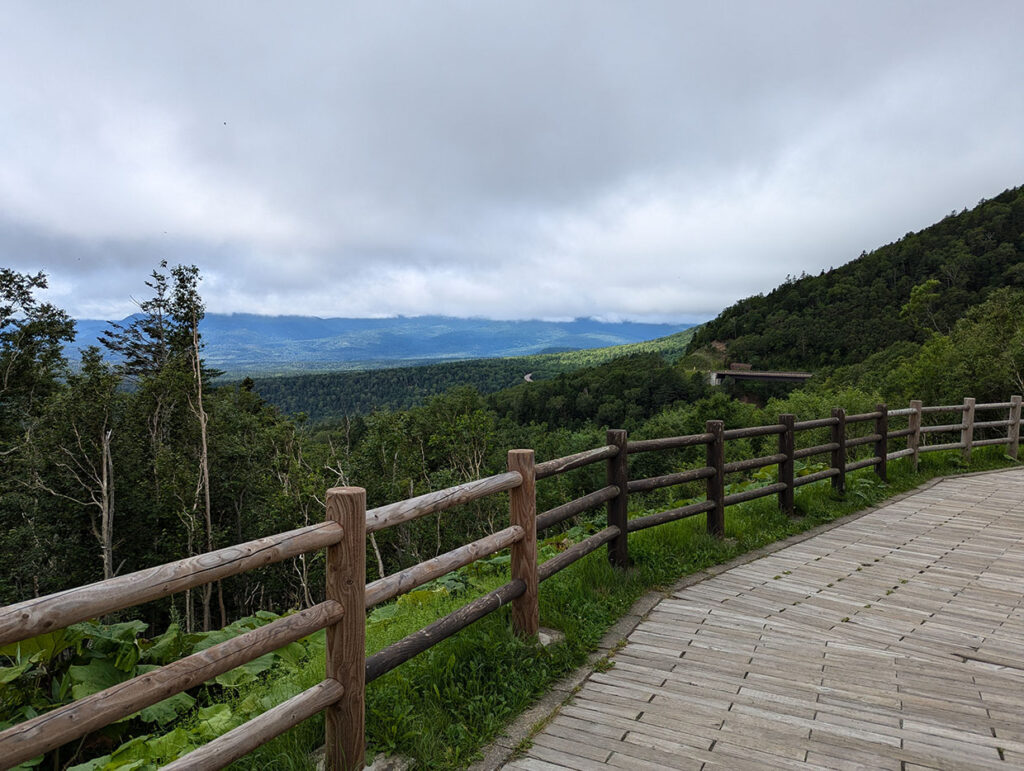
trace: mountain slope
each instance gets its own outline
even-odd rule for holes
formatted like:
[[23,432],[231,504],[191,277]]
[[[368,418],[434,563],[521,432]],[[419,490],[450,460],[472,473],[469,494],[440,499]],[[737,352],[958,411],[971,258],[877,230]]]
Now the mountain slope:
[[979,204],[972,210],[949,215],[940,222],[817,276],[804,276],[781,285],[768,294],[743,299],[700,328],[690,345],[692,351],[717,341],[727,342],[729,359],[748,362],[758,367],[808,369],[829,365],[852,364],[899,341],[923,341],[933,332],[947,332],[967,309],[984,301],[994,289],[1009,285],[1024,285],[1024,187],[1017,187]]

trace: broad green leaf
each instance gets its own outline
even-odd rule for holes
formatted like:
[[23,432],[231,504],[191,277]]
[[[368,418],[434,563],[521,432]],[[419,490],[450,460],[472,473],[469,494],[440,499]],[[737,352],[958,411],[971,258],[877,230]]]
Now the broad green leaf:
[[148,744],[153,759],[165,764],[187,753],[195,747],[196,743],[185,729],[179,727],[164,735],[150,740]]
[[144,722],[155,723],[162,726],[172,721],[190,710],[195,705],[195,699],[186,693],[179,693],[140,711],[137,716]]
[[221,735],[232,729],[241,723],[240,719],[235,715],[230,705],[222,703],[203,708],[198,711],[199,723],[198,730],[203,739],[209,740]]
[[0,655],[9,657],[20,663],[29,660],[47,664],[58,654],[74,644],[73,636],[68,634],[68,630],[62,629],[25,640],[0,647]]
[[177,659],[181,656],[184,642],[180,627],[177,623],[171,623],[165,632],[144,648],[141,658],[146,661],[158,664],[165,664]]
[[302,661],[305,659],[307,651],[305,647],[296,641],[274,652],[275,655],[292,668],[298,668]]
[[109,659],[94,659],[86,665],[70,666],[69,671],[74,684],[72,688],[72,696],[77,700],[115,685],[129,678],[127,673],[117,668],[114,662]]
[[0,667],[0,685],[10,683],[19,677],[32,666],[32,662],[28,661],[24,661],[20,664],[8,667]]

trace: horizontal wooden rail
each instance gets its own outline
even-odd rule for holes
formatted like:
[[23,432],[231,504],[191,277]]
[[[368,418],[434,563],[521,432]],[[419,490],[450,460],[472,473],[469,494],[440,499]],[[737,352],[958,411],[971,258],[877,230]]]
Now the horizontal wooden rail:
[[1008,409],[1012,407],[1014,403],[1007,401],[1009,402],[1001,402],[978,404],[975,405],[975,410],[988,409]]
[[962,431],[966,427],[962,424],[948,424],[946,425],[921,426],[920,433],[925,434],[934,433],[955,432]]
[[826,444],[800,449],[794,451],[794,459],[799,459],[825,453],[830,453],[840,448],[838,442],[831,442]]
[[864,413],[846,416],[845,421],[847,424],[851,423],[871,421],[880,417],[881,413],[877,411],[874,412]]
[[647,515],[629,520],[628,525],[628,532],[633,532],[696,515],[713,510],[716,505],[714,501],[701,501],[689,505]]
[[882,439],[882,435],[875,433],[867,435],[853,438],[848,438],[846,441],[846,447],[849,448],[876,443]]
[[908,448],[901,450],[887,453],[887,460],[895,460],[900,458],[912,456],[915,452],[914,448]]
[[888,410],[888,417],[899,417],[908,416],[916,413],[917,412],[915,408],[903,408],[899,409],[894,409]]
[[918,430],[914,428],[907,428],[893,431],[889,431],[887,434],[887,439],[893,439],[900,438],[913,435]]
[[628,480],[628,493],[644,492],[685,483],[709,478],[715,475],[715,469],[710,467],[697,468],[656,477],[652,477],[636,480]]
[[618,453],[618,447],[611,445],[606,446],[535,464],[535,476],[538,480],[562,473],[613,457]]
[[876,456],[868,458],[845,465],[846,472],[850,472],[859,469],[877,465],[881,462],[881,458]]
[[779,424],[768,425],[731,429],[723,431],[723,439],[727,441],[769,435],[780,434],[785,432],[786,426]]
[[580,541],[538,566],[538,581],[543,581],[618,537],[621,533],[620,527],[610,526]]
[[549,510],[537,516],[537,531],[541,532],[571,517],[603,504],[619,495],[620,489],[614,485],[610,485],[594,492]]
[[676,449],[691,446],[706,445],[712,442],[715,437],[710,433],[701,433],[703,434],[687,435],[645,440],[628,441],[627,452],[631,454],[640,452]]
[[964,445],[960,442],[955,442],[951,443],[946,443],[934,445],[922,445],[918,448],[920,453],[952,450],[963,449]]
[[993,446],[1006,444],[1010,444],[1010,439],[1003,437],[993,438],[973,441],[973,447],[986,446]]
[[496,475],[371,509],[366,512],[366,533],[371,533],[433,513],[441,511],[485,497],[492,494],[517,488],[522,482],[522,478],[518,472],[506,472]]
[[840,473],[838,469],[830,468],[817,472],[801,476],[794,479],[794,487],[797,488],[809,484],[836,476]]
[[964,405],[935,405],[933,406],[924,406],[920,409],[922,414],[929,414],[949,412],[964,412]]
[[789,457],[783,453],[778,453],[772,455],[731,462],[724,464],[723,469],[723,473],[733,473],[761,468],[771,465],[776,465],[786,460]]
[[217,676],[333,624],[343,617],[345,611],[337,602],[327,601],[236,637],[16,725],[0,733],[0,757],[4,763],[16,765],[108,725],[181,692],[197,686]]
[[830,418],[826,418],[795,422],[793,427],[795,431],[808,430],[833,426],[838,424],[838,418],[828,417]]
[[978,421],[973,424],[975,429],[985,428],[1008,427],[1012,424],[1012,420],[995,420],[993,421]]
[[523,539],[524,529],[519,526],[512,526],[401,571],[368,584],[365,590],[365,609],[369,608],[412,590],[430,581],[510,546]]
[[0,608],[0,646],[26,639],[79,622],[98,617],[257,568],[336,544],[342,539],[342,528],[334,522],[324,522],[113,578]]
[[766,486],[724,496],[723,502],[725,506],[732,505],[779,493],[787,489],[786,483],[775,483]]
[[240,758],[335,703],[344,695],[344,687],[336,680],[329,678],[289,699],[169,764],[161,767],[163,771],[215,771]]
[[510,582],[471,602],[441,619],[366,658],[366,684],[383,675],[422,652],[524,594],[527,587],[522,580],[515,579]]

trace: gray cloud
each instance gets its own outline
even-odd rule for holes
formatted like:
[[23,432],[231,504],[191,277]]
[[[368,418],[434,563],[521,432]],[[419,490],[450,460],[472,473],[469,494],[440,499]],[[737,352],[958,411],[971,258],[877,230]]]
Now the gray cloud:
[[126,313],[158,259],[199,264],[210,310],[353,315],[441,313],[506,317],[706,318],[740,297],[772,287],[790,273],[827,269],[1024,180],[1024,101],[1018,97],[1024,69],[1017,35],[1024,13],[1018,2],[779,3],[577,2],[343,4],[205,3],[6,4],[0,12],[0,101],[6,113],[0,124],[0,261],[17,268],[50,272],[53,299],[80,317]]

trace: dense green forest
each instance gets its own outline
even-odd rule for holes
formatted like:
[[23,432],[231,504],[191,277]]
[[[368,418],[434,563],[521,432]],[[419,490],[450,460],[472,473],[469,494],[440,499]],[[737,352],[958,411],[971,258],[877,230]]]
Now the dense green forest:
[[[364,486],[370,507],[503,471],[508,448],[531,447],[540,461],[602,445],[606,427],[627,428],[634,439],[701,432],[707,419],[724,419],[728,428],[771,422],[779,412],[794,412],[802,419],[821,417],[835,404],[863,412],[880,400],[902,407],[911,397],[948,405],[968,396],[999,402],[1024,389],[1024,193],[1015,189],[827,273],[792,281],[764,296],[745,299],[696,332],[687,354],[690,331],[643,345],[362,373],[270,379],[221,385],[203,359],[201,277],[196,267],[159,265],[147,282],[150,292],[133,322],[112,328],[75,363],[61,353],[75,326],[65,312],[38,299],[47,277],[0,269],[0,596],[0,604],[15,602],[319,521],[325,489],[342,483]],[[117,627],[78,628],[29,660],[14,650],[0,649],[0,728],[86,692],[97,683],[75,680],[103,668],[108,683],[178,653],[199,649],[233,621],[240,628],[323,599],[323,558],[310,555],[119,614]],[[367,543],[368,580],[390,573],[507,526],[507,502],[494,497],[375,534]],[[817,373],[808,385],[773,398],[709,387],[703,370],[721,361],[712,341],[726,341],[728,357],[766,366],[809,367]],[[603,485],[600,463],[538,484],[538,509],[545,510]],[[173,725],[193,707],[185,698],[172,711],[136,716],[103,743],[81,747],[78,761],[107,752],[127,737]],[[642,453],[630,459],[632,477],[663,474],[700,459],[696,447],[669,453]],[[763,438],[729,443],[730,457],[773,452]],[[656,491],[635,504],[656,507],[675,493]],[[292,664],[323,653],[292,651]]]
[[251,378],[252,388],[269,403],[290,415],[304,414],[312,421],[365,415],[377,410],[405,409],[422,403],[429,397],[456,386],[471,386],[484,395],[523,383],[528,374],[533,381],[549,379],[560,374],[594,366],[633,354],[654,353],[671,362],[679,360],[685,352],[693,333],[693,328],[678,333],[646,342],[520,357],[494,358],[330,373]]
[[899,342],[923,343],[933,334],[947,335],[967,309],[984,301],[996,288],[1024,285],[1024,187],[1017,187],[979,204],[973,209],[951,214],[936,224],[819,275],[796,277],[768,293],[741,300],[698,330],[691,343],[691,350],[707,346],[713,341],[727,342],[729,358],[764,368],[816,369],[821,367],[854,364]]

